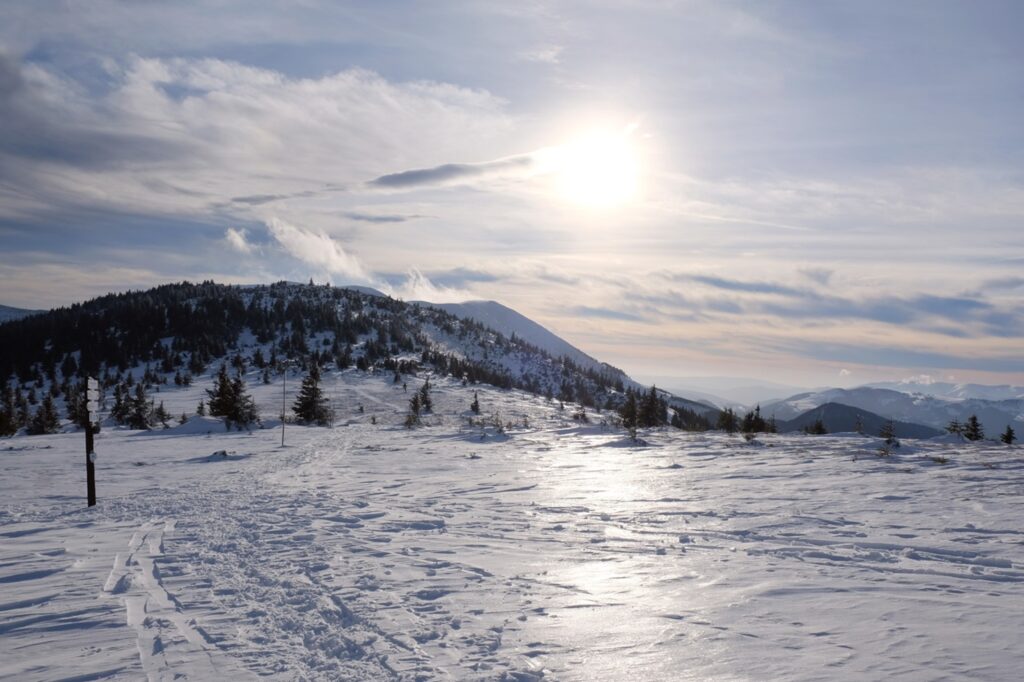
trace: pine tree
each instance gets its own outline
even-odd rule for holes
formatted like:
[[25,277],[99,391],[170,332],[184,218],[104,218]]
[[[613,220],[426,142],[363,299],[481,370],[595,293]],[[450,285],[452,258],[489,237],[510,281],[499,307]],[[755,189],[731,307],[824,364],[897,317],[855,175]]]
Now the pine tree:
[[731,408],[727,407],[719,413],[719,416],[717,422],[717,428],[725,431],[728,433],[733,433],[737,431],[738,427],[738,422],[736,414]]
[[1009,425],[1007,425],[1006,429],[1000,438],[1002,442],[1008,445],[1012,445],[1016,439],[1015,430]]
[[823,421],[819,419],[815,419],[812,425],[804,427],[804,433],[808,433],[812,435],[825,435],[828,431]]
[[639,421],[638,406],[635,392],[627,389],[625,401],[620,411],[623,427],[627,429],[631,438],[636,441],[637,435],[637,429]]
[[258,412],[253,398],[247,393],[245,384],[241,375],[237,375],[234,379],[229,378],[226,365],[222,365],[216,377],[213,389],[207,389],[208,401],[208,411],[211,416],[224,418],[226,428],[230,428],[233,423],[239,429],[247,427],[258,420]]
[[474,396],[473,401],[470,406],[470,410],[475,414],[479,415],[480,411],[480,407],[478,399],[478,395],[476,391],[474,391]]
[[197,406],[196,413],[199,416],[206,416],[206,409],[204,401],[200,400]]
[[154,423],[160,423],[165,429],[169,427],[169,423],[171,416],[169,412],[165,409],[163,401],[161,401],[154,411],[152,416]]
[[152,406],[146,394],[144,384],[141,382],[136,384],[134,396],[128,402],[128,408],[126,421],[128,426],[133,429],[149,429],[152,423]]
[[214,388],[205,390],[208,396],[208,411],[211,416],[224,418],[229,421],[233,412],[236,399],[226,365],[222,364],[214,380]]
[[974,441],[978,441],[984,439],[984,431],[976,415],[972,414],[968,419],[963,435],[969,440]]
[[422,407],[420,397],[420,392],[418,391],[411,396],[409,403],[409,412],[405,420],[405,425],[408,429],[421,423],[421,419],[420,416]]
[[256,406],[254,398],[247,392],[245,383],[241,375],[236,375],[232,382],[232,393],[235,399],[233,412],[231,420],[239,429],[248,427],[252,424],[258,421],[258,410]]
[[432,412],[432,400],[430,394],[430,383],[428,377],[419,391],[419,395],[420,407],[423,412]]
[[28,433],[31,435],[38,435],[56,433],[59,427],[59,418],[52,397],[47,393],[41,402],[35,414],[32,418],[28,427]]
[[17,409],[13,392],[9,385],[5,385],[2,404],[0,404],[0,436],[10,436],[15,434],[18,430],[17,417]]
[[951,434],[962,434],[964,430],[964,426],[957,420],[959,419],[953,418],[949,423],[946,428],[947,432]]
[[303,380],[299,393],[293,406],[293,411],[300,422],[307,423],[315,423],[321,426],[327,425],[330,420],[330,412],[327,399],[319,386],[321,377],[318,365],[313,362],[307,375]]
[[896,429],[895,422],[891,419],[889,419],[880,427],[879,436],[884,439],[885,444],[888,446],[898,446],[898,440],[896,434]]

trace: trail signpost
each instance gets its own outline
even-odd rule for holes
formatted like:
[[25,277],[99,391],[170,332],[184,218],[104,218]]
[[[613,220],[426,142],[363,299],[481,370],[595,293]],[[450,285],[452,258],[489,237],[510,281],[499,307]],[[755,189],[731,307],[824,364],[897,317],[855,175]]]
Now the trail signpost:
[[98,423],[99,401],[99,390],[98,381],[90,376],[87,380],[87,400],[86,405],[87,413],[86,436],[86,465],[88,506],[94,506],[96,502],[95,474],[94,465],[96,458],[94,447],[94,423]]

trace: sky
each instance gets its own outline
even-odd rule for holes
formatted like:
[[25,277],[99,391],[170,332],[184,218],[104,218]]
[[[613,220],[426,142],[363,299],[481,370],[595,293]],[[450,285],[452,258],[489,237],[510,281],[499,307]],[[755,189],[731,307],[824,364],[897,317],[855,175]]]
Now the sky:
[[368,285],[405,300],[493,299],[521,311],[592,355],[648,380],[693,376],[744,376],[810,387],[907,378],[1024,384],[1024,40],[1024,5],[1016,1],[513,2],[474,0],[454,2],[147,2],[15,0],[0,7],[0,303],[29,308],[58,307],[105,293],[183,280],[249,283],[288,280]]

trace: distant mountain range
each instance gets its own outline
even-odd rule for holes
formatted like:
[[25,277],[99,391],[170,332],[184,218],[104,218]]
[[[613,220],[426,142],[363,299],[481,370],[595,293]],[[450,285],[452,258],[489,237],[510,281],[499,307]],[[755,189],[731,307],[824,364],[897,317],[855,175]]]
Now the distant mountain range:
[[926,395],[949,400],[960,400],[977,399],[998,401],[1024,398],[1024,386],[998,385],[987,385],[967,383],[901,381],[897,382],[881,382],[866,384],[865,387],[889,389],[905,393]]
[[[866,410],[834,402],[828,402],[807,411],[790,420],[779,422],[776,427],[781,432],[801,431],[813,426],[819,419],[829,433],[853,432],[858,431],[870,435],[878,435],[884,425],[888,422],[887,418]],[[944,432],[937,428],[894,420],[895,436],[902,438],[929,438],[939,435]]]
[[45,311],[17,308],[4,305],[0,305],[0,323],[8,321],[20,319],[30,315],[32,315]]
[[762,415],[775,417],[779,422],[789,422],[824,404],[835,403],[907,423],[943,429],[954,419],[962,423],[975,414],[989,437],[995,437],[1009,425],[1019,432],[1024,432],[1024,399],[992,400],[974,398],[952,400],[919,394],[914,394],[883,388],[860,387],[851,389],[828,389],[820,391],[799,393],[783,400],[769,401],[761,404]]

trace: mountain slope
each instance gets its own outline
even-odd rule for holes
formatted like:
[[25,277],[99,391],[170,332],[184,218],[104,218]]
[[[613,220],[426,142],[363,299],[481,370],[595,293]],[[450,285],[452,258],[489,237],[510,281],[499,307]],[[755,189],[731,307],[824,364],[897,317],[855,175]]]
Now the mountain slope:
[[343,369],[354,364],[361,370],[409,373],[433,372],[506,388],[515,387],[592,407],[619,403],[627,377],[620,371],[592,360],[581,367],[570,358],[558,358],[519,337],[512,339],[470,318],[461,318],[440,309],[405,303],[373,292],[291,283],[237,287],[205,282],[164,285],[148,291],[109,295],[0,326],[0,375],[5,383],[13,374],[26,392],[33,383],[55,385],[66,392],[73,377],[103,375],[111,385],[130,370],[148,375],[147,383],[166,381],[169,375],[200,374],[213,363],[230,360],[240,371],[252,366],[278,372],[283,359]]
[[510,338],[514,336],[542,349],[555,357],[567,357],[581,366],[597,369],[607,366],[569,343],[544,327],[516,311],[495,301],[478,300],[459,303],[446,303],[442,304],[422,303],[445,311],[462,318],[470,318]]
[[[816,421],[821,420],[829,434],[858,431],[870,435],[878,435],[889,419],[862,409],[837,403],[830,402],[811,409],[796,417],[778,424],[779,432],[801,431],[814,425]],[[927,426],[894,420],[895,436],[902,438],[929,438],[942,434],[941,430]]]
[[1010,425],[1019,432],[1024,426],[1024,400],[1018,399],[991,401],[979,399],[949,400],[918,394],[910,394],[888,389],[861,387],[853,389],[829,389],[821,391],[801,393],[780,401],[772,401],[762,405],[762,412],[767,415],[774,415],[779,421],[790,420],[811,409],[830,402],[846,405],[904,422],[920,424],[942,429],[953,419],[963,422],[971,415],[976,415],[988,436],[993,437]]
[[16,320],[43,312],[39,310],[23,309],[4,305],[0,305],[0,323]]

